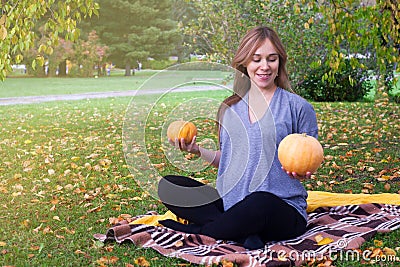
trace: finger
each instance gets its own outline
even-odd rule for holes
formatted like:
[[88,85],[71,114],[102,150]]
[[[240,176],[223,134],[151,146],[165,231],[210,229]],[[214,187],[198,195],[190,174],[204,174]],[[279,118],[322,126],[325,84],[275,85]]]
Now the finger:
[[311,172],[307,172],[306,174],[306,178],[310,178],[312,174]]
[[179,149],[180,149],[180,145],[179,140],[178,138],[175,138],[174,146]]
[[175,143],[172,139],[168,138],[168,142],[173,146],[175,146]]
[[186,150],[187,149],[186,144],[184,138],[181,138],[179,144],[181,150]]
[[196,141],[197,136],[194,136],[192,140],[191,145],[193,145]]

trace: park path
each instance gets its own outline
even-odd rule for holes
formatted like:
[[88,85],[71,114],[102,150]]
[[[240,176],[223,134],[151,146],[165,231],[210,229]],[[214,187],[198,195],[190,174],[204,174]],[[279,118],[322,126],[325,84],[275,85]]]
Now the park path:
[[12,97],[0,98],[0,106],[10,105],[25,104],[32,104],[45,102],[56,101],[82,100],[85,99],[106,98],[113,97],[124,97],[142,95],[157,94],[161,94],[169,92],[182,92],[199,91],[222,90],[223,88],[216,86],[195,86],[191,87],[178,88],[173,90],[169,89],[147,90],[116,91],[104,92],[95,92],[74,94],[54,95],[30,96],[16,97]]

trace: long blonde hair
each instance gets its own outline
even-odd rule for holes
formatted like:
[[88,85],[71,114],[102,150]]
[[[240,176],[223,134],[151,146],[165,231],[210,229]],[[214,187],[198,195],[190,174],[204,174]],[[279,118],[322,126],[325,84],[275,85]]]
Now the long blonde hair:
[[225,109],[241,100],[242,97],[247,93],[250,88],[250,80],[249,75],[245,66],[249,63],[256,50],[263,44],[266,39],[269,39],[279,55],[279,62],[278,75],[275,79],[275,84],[279,87],[287,90],[291,88],[286,68],[287,54],[285,49],[277,33],[272,29],[266,26],[258,26],[248,31],[241,41],[232,62],[231,66],[236,70],[233,88],[233,95],[224,100],[219,109],[217,116],[217,122],[220,123]]

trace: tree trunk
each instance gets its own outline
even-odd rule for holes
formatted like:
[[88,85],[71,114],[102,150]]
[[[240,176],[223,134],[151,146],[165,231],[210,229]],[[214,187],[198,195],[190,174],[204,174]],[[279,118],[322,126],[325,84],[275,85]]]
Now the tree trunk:
[[57,74],[61,77],[66,77],[67,73],[66,74],[66,69],[67,65],[66,64],[66,60],[64,60],[60,62],[59,67],[59,74]]
[[125,67],[125,76],[131,76],[131,67],[129,63],[127,63]]

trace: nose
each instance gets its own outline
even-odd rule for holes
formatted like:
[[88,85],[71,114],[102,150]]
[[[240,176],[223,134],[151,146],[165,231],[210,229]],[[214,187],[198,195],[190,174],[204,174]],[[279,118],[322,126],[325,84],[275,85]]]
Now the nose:
[[268,69],[269,67],[269,63],[267,59],[265,59],[261,60],[261,64],[260,62],[262,68],[264,69]]

